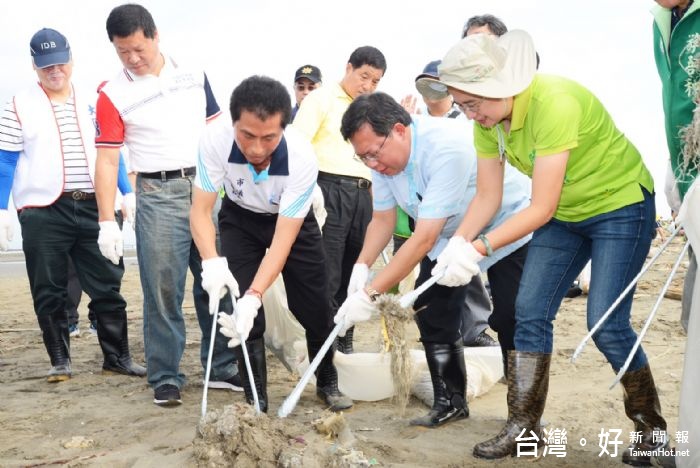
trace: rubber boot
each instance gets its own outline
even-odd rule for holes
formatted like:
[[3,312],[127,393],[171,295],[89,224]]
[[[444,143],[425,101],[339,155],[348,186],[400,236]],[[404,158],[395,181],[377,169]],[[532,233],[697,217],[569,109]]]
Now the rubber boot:
[[496,437],[475,445],[473,455],[478,458],[495,459],[517,455],[517,443],[515,439],[524,431],[523,437],[531,437],[530,430],[541,440],[540,419],[544,410],[548,388],[551,354],[513,351],[508,352],[508,393],[507,397],[508,417],[505,426]]
[[96,326],[97,330],[98,340],[104,356],[103,368],[103,374],[110,374],[114,373],[132,376],[142,377],[146,376],[146,368],[133,362],[129,351],[127,325],[126,311],[122,310],[113,312],[102,312],[97,314]]
[[47,375],[47,382],[53,383],[68,380],[72,376],[70,356],[70,341],[67,319],[55,319],[51,316],[42,315],[37,317],[39,325],[42,331],[42,338],[50,358],[51,366],[52,366]]
[[[321,361],[315,373],[316,379],[316,393],[318,397],[324,401],[331,411],[340,411],[348,409],[353,406],[353,401],[348,397],[339,391],[337,370],[333,362],[335,348],[333,345],[327,352]],[[314,359],[323,344],[323,340],[309,340],[307,337],[307,347],[310,363]]]
[[[267,413],[268,409],[267,384],[267,375],[264,337],[246,341],[246,346],[256,389],[261,412]],[[240,366],[239,373],[247,403],[251,405],[255,405],[251,383],[250,383],[242,347],[238,346],[232,349]]]
[[502,355],[503,371],[504,378],[507,383],[508,375],[508,351],[502,349],[501,351]]
[[623,463],[635,466],[653,466],[649,452],[660,449],[669,450],[669,443],[665,436],[655,441],[654,432],[658,435],[666,432],[667,424],[661,414],[659,400],[654,380],[648,364],[635,371],[627,372],[622,376],[621,381],[623,388],[623,396],[626,415],[634,422],[636,432],[641,433],[641,441],[634,443],[627,448],[622,456]]
[[353,339],[355,326],[348,328],[344,337],[337,337],[337,351],[341,352],[345,354],[351,354],[354,352],[353,345]]
[[466,387],[467,377],[463,351],[463,345],[461,339],[456,344],[424,343],[426,358],[432,381],[434,396],[433,405],[430,411],[425,416],[412,420],[409,424],[429,427],[436,427],[451,421],[469,417],[469,411],[466,399]]

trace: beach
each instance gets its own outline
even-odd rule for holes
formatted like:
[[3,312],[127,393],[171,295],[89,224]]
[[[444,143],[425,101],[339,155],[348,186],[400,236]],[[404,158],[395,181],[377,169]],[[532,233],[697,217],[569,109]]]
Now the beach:
[[[110,466],[114,467],[199,466],[193,450],[200,414],[203,372],[199,360],[200,335],[191,296],[188,292],[183,307],[187,324],[187,341],[181,367],[189,379],[182,392],[183,405],[173,408],[161,408],[152,403],[153,393],[145,379],[101,374],[102,355],[96,338],[87,332],[87,298],[80,304],[82,336],[71,340],[73,378],[54,385],[44,379],[50,363],[37,324],[21,253],[0,255],[0,462],[0,466]],[[591,341],[575,364],[570,361],[575,348],[587,332],[585,319],[586,295],[564,300],[556,320],[549,392],[543,417],[549,429],[566,430],[565,457],[549,454],[536,460],[537,466],[620,466],[621,451],[628,445],[633,424],[625,417],[620,386],[609,389],[615,374]],[[529,466],[534,457],[525,456],[497,461],[478,460],[471,456],[473,445],[497,434],[507,417],[506,385],[498,383],[486,394],[469,402],[470,417],[433,430],[408,426],[409,419],[424,414],[428,408],[412,397],[404,415],[400,415],[393,401],[359,402],[343,415],[356,440],[352,447],[363,455],[363,463],[394,467],[446,467]],[[679,393],[686,338],[679,322],[681,304],[677,298],[688,262],[685,258],[671,286],[669,297],[663,300],[643,342],[657,385],[671,444],[675,445]],[[338,441],[317,434],[310,423],[322,415],[323,406],[310,383],[289,418],[289,427],[298,432],[297,448],[308,455],[301,458],[304,466],[324,466],[324,458],[338,449]],[[633,309],[633,327],[639,332],[654,305],[685,240],[677,237],[638,284]],[[137,362],[143,362],[142,300],[138,269],[132,254],[127,254],[126,271],[121,289],[127,301],[131,352]],[[269,418],[277,418],[277,409],[299,380],[299,376],[290,372],[268,351],[268,372]],[[355,333],[356,350],[375,352],[381,347],[377,319],[360,325]],[[207,406],[214,410],[245,400],[242,393],[210,389]],[[598,445],[603,432],[613,438],[618,429],[620,444]],[[657,238],[650,256],[661,242]],[[421,349],[421,344],[413,340],[414,348]]]

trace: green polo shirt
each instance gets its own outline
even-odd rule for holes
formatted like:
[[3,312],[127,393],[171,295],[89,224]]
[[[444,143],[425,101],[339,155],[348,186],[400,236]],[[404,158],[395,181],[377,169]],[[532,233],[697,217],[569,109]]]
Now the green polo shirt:
[[484,158],[499,158],[498,131],[504,136],[505,156],[512,165],[531,178],[535,159],[566,151],[570,152],[559,204],[554,217],[559,220],[577,222],[644,200],[640,185],[653,192],[653,179],[643,162],[640,153],[615,125],[612,119],[600,101],[588,90],[574,81],[559,77],[537,74],[527,89],[515,97],[514,101],[510,133],[506,134],[501,123],[491,129],[474,124],[475,144],[478,156]]

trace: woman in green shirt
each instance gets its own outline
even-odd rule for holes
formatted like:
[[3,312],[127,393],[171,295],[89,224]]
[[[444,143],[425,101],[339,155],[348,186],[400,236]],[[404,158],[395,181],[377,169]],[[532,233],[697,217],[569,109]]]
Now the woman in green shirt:
[[[545,404],[552,347],[552,324],[566,291],[588,260],[592,259],[592,278],[587,307],[588,328],[592,327],[638,273],[645,261],[655,230],[654,182],[635,146],[619,131],[600,101],[588,89],[566,78],[536,74],[536,56],[531,37],[523,31],[512,31],[499,38],[483,35],[467,36],[448,52],[439,68],[440,80],[430,84],[439,92],[444,85],[467,116],[476,121],[474,127],[478,164],[478,190],[457,232],[439,258],[433,273],[445,274],[439,282],[449,286],[466,283],[478,271],[477,262],[496,249],[533,232],[516,304],[515,350],[508,355],[508,421],[498,436],[474,446],[475,457],[498,458],[517,454],[517,436],[530,437],[530,431],[541,437],[540,419]],[[625,410],[643,437],[623,454],[624,463],[645,464],[650,460],[637,452],[664,446],[653,434],[666,428],[647,358],[640,347],[623,379]],[[629,293],[592,339],[616,371],[622,367],[637,338],[629,322],[633,292]],[[503,163],[505,159],[532,179],[532,204],[486,235],[478,235],[499,207],[503,193]]]

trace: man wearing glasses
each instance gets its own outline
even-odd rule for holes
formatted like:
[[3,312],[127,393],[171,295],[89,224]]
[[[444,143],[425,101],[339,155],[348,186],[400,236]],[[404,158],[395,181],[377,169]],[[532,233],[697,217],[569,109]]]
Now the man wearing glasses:
[[[354,147],[356,157],[372,170],[373,192],[373,213],[357,263],[371,266],[391,238],[396,222],[396,206],[400,207],[416,221],[413,233],[399,249],[386,267],[364,287],[351,294],[339,309],[334,319],[337,324],[344,318],[345,322],[341,335],[354,324],[369,319],[375,311],[375,299],[402,280],[417,264],[421,265],[417,285],[424,283],[430,276],[437,258],[458,226],[476,192],[476,157],[470,132],[465,131],[465,122],[410,115],[401,105],[383,92],[358,97],[349,107],[342,119],[341,134]],[[460,329],[461,309],[450,305],[463,303],[467,286],[449,287],[435,284],[415,301],[416,319],[433,384],[434,404],[428,415],[413,420],[410,424],[431,427],[469,416],[466,398],[466,373]],[[514,305],[530,235],[490,253],[479,264],[481,271],[487,271],[494,298]],[[515,176],[515,169],[506,166],[502,206],[484,232],[488,231],[529,204],[529,193]],[[512,314],[503,320],[514,324],[514,307],[494,307],[494,314]],[[512,327],[509,336],[512,345]]]
[[296,101],[296,105],[292,109],[290,123],[293,122],[297,112],[301,103],[308,94],[322,84],[322,74],[319,68],[313,65],[304,65],[296,70],[294,80],[294,93]]

